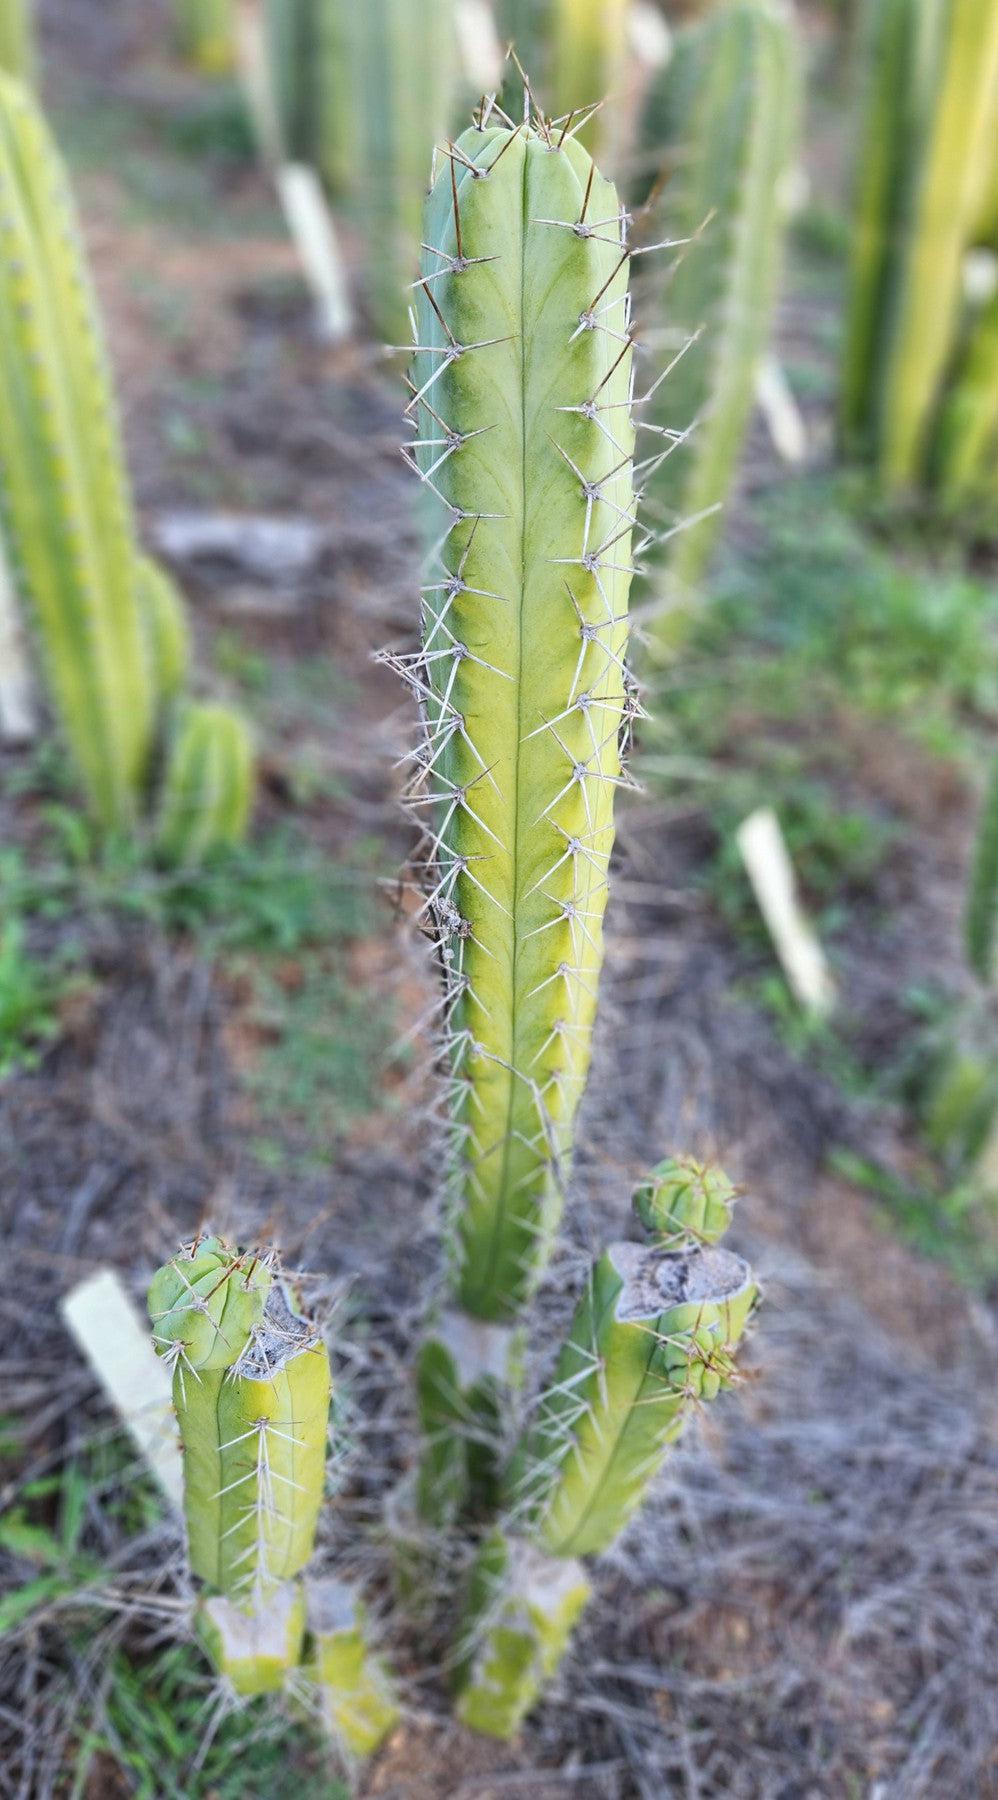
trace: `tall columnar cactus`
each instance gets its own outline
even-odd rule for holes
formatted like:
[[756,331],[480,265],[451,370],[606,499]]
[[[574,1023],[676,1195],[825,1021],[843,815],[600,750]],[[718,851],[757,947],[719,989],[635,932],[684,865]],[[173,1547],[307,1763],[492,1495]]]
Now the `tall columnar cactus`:
[[420,1362],[419,1396],[427,1447],[419,1493],[424,1517],[440,1525],[488,1485],[502,1423],[501,1393],[516,1377],[516,1325],[543,1269],[560,1213],[575,1116],[589,1064],[621,747],[635,705],[625,671],[632,520],[629,303],[623,221],[617,195],[569,132],[551,133],[543,122],[512,128],[487,109],[441,163],[426,207],[409,414],[417,436],[410,456],[424,483],[431,554],[424,595],[422,649],[398,664],[419,700],[425,726],[412,797],[428,829],[428,917],[443,968],[452,1129],[452,1314],[440,1320]]
[[[652,342],[662,346],[670,374],[653,392],[648,418],[660,433],[646,480],[648,519],[667,548],[666,567],[678,611],[702,578],[721,523],[720,511],[736,473],[752,406],[756,377],[770,332],[779,266],[785,206],[782,186],[795,145],[798,87],[796,44],[792,18],[776,0],[732,0],[679,34],[674,58],[650,90],[642,125],[642,196],[651,180],[665,176],[647,214],[646,234],[679,243],[679,264],[666,273],[652,259],[635,299],[642,326]],[[654,633],[653,646],[667,652],[674,633],[668,612]]]
[[459,76],[453,0],[364,0],[320,0],[316,21],[316,135],[318,164],[332,191],[343,196],[364,238],[367,253],[369,302],[373,321],[380,335],[400,342],[405,332],[408,287],[417,273],[422,206],[433,145],[446,137],[451,124]]
[[34,53],[31,11],[31,0],[0,0],[0,70],[18,78],[25,79],[32,75],[34,64]]
[[204,1638],[219,1667],[243,1694],[279,1686],[300,1655],[305,1604],[294,1584],[311,1555],[324,1483],[330,1397],[329,1355],[313,1324],[302,1314],[290,1288],[265,1258],[231,1251],[220,1239],[198,1238],[156,1273],[148,1294],[154,1344],[173,1370],[173,1393],[184,1453],[185,1508],[191,1569],[208,1591],[200,1614]]
[[211,76],[227,73],[234,63],[234,0],[175,0],[176,29],[181,52],[190,63],[201,72]]
[[865,116],[858,160],[857,217],[842,383],[841,422],[844,445],[875,463],[886,491],[897,492],[925,481],[933,463],[937,422],[948,376],[958,357],[964,315],[963,270],[966,251],[980,239],[994,158],[995,93],[998,89],[998,12],[989,0],[869,0],[864,60]]
[[22,87],[0,76],[0,393],[0,500],[4,534],[33,610],[52,692],[93,812],[103,826],[120,827],[133,823],[149,771],[154,725],[154,696],[135,591],[136,554],[129,495],[93,300],[88,286],[75,213],[60,159],[34,101]]
[[991,514],[998,525],[998,312],[998,290],[974,317],[942,404],[931,476],[942,500],[950,510],[963,508],[970,502],[981,501]]
[[75,214],[61,162],[33,97],[19,83],[0,75],[0,526],[18,588],[33,622],[54,704],[93,817],[104,831],[132,831],[149,812],[156,766],[165,759],[170,770],[164,807],[167,838],[181,860],[232,842],[245,831],[252,787],[247,731],[239,716],[217,707],[191,707],[173,738],[174,710],[186,677],[189,648],[182,601],[166,574],[139,551],[111,390]]
[[[458,1673],[458,1712],[469,1724],[498,1736],[511,1736],[559,1661],[588,1594],[588,1580],[579,1558],[606,1552],[632,1518],[694,1403],[713,1398],[733,1377],[733,1354],[755,1303],[756,1287],[745,1262],[711,1243],[728,1221],[732,1190],[724,1178],[688,1162],[661,1166],[635,1196],[636,1212],[660,1237],[654,1248],[628,1242],[612,1244],[594,1266],[551,1380],[509,1464],[505,1481],[506,1519],[484,1543],[472,1581]],[[706,1228],[701,1242],[681,1250],[661,1247],[694,1239]]]

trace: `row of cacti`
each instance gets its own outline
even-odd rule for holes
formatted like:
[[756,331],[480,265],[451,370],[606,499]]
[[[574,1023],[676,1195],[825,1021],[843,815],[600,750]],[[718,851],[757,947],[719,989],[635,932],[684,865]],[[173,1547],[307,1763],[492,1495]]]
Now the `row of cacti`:
[[[447,1291],[430,1316],[416,1360],[414,1400],[422,1441],[413,1481],[393,1493],[388,1519],[401,1597],[414,1607],[463,1581],[462,1603],[450,1612],[456,1714],[475,1730],[510,1737],[557,1668],[591,1589],[583,1559],[605,1552],[633,1516],[691,1406],[724,1386],[756,1293],[747,1265],[715,1244],[729,1223],[733,1192],[724,1178],[688,1160],[661,1165],[634,1195],[650,1244],[614,1243],[595,1262],[547,1385],[528,1407],[523,1398],[527,1312],[555,1242],[591,1047],[622,749],[638,704],[625,661],[635,506],[626,218],[616,193],[571,134],[553,134],[543,117],[513,126],[487,104],[439,167],[425,210],[409,409],[411,463],[423,481],[428,554],[419,650],[390,657],[417,699],[422,721],[410,797],[423,823],[424,917],[442,973],[443,1061],[448,1118]],[[365,1632],[363,1602],[355,1593],[314,1604],[306,1566],[315,1538],[327,1434],[329,1367],[320,1339],[271,1262],[201,1239],[156,1276],[148,1299],[157,1349],[171,1362],[185,1461],[187,1526],[202,1638],[220,1673],[244,1694],[282,1686],[296,1699],[309,1692],[344,1752],[373,1750],[398,1715],[390,1681]]]
[[51,699],[91,813],[102,831],[132,832],[151,811],[158,850],[170,862],[190,862],[243,837],[252,797],[252,758],[244,720],[224,707],[197,704],[184,699],[189,644],[182,603],[169,577],[139,551],[115,411],[76,215],[61,161],[34,98],[15,79],[0,76],[0,527],[18,592],[33,628]]
[[654,392],[648,420],[659,434],[647,482],[650,525],[662,535],[672,608],[652,630],[658,648],[671,648],[687,601],[702,581],[740,459],[773,316],[786,208],[786,179],[796,144],[798,81],[794,21],[778,0],[733,0],[677,34],[674,58],[648,94],[642,126],[642,178],[636,199],[643,199],[652,183],[645,234],[675,244],[678,261],[667,271],[652,261],[637,290],[639,315],[669,372]]
[[[931,484],[947,504],[998,499],[998,105],[998,10],[987,0],[869,0],[862,65],[865,87],[858,167],[854,242],[842,380],[841,423],[844,446],[875,466],[885,492],[896,493]],[[972,277],[984,262],[984,287]]]

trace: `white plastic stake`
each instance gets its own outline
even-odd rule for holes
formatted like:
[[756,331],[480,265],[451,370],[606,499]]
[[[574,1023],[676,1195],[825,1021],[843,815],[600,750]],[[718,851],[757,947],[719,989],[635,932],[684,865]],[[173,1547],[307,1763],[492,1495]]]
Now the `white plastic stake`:
[[737,829],[736,840],[757,901],[790,986],[800,1003],[815,1014],[827,1015],[835,1003],[835,989],[821,944],[801,908],[792,864],[775,812],[769,808],[760,808],[747,817]]
[[756,375],[756,400],[765,421],[774,447],[784,462],[792,466],[799,466],[806,460],[808,444],[804,420],[780,362],[773,355],[765,355],[760,361]]
[[116,1271],[106,1266],[77,1285],[61,1300],[60,1309],[66,1325],[172,1509],[181,1512],[183,1507],[183,1469],[169,1373],[152,1346],[148,1327],[139,1316]]

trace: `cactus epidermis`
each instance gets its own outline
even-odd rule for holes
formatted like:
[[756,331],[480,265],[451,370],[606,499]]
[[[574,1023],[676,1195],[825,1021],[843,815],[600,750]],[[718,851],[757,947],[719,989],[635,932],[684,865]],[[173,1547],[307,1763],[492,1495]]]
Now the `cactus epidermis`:
[[484,114],[442,161],[427,206],[422,277],[416,291],[412,418],[417,428],[413,460],[425,482],[436,552],[424,592],[422,649],[398,663],[420,699],[426,730],[418,756],[414,797],[430,823],[430,914],[444,960],[457,1144],[457,1295],[465,1310],[485,1319],[512,1319],[536,1282],[560,1208],[560,1176],[589,1062],[622,734],[633,706],[624,669],[633,521],[631,387],[627,256],[618,197],[570,134],[494,123]]

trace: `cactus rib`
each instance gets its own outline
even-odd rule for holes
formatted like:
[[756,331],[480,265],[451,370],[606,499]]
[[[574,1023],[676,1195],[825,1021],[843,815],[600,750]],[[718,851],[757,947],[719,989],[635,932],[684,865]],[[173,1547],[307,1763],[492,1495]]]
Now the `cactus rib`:
[[965,936],[967,955],[970,966],[981,982],[988,986],[994,981],[998,932],[998,755],[992,761],[975,843],[965,919]]

